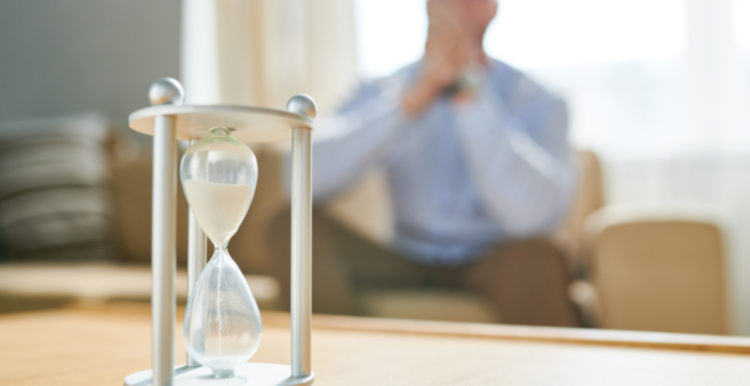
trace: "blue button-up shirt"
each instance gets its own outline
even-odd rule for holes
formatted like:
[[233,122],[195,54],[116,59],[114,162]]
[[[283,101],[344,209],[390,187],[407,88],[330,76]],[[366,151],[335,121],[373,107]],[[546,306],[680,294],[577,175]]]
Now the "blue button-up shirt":
[[391,76],[365,84],[333,115],[318,120],[313,149],[313,200],[319,203],[335,196],[359,181],[370,168],[381,167],[385,170],[394,211],[395,231],[393,247],[407,257],[427,264],[457,266],[478,257],[491,246],[509,239],[527,237],[551,231],[566,214],[576,188],[576,173],[567,139],[567,117],[565,104],[518,71],[499,61],[491,60],[483,80],[470,101],[457,103],[449,96],[441,97],[417,117],[407,117],[400,106],[403,93],[416,79],[421,69],[420,63],[409,66]]

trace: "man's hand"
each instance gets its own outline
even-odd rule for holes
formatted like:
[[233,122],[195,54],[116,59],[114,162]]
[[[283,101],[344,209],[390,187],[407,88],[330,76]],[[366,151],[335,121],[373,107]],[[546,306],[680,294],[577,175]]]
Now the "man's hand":
[[420,113],[452,85],[457,82],[467,68],[484,61],[481,38],[477,39],[472,33],[474,28],[459,1],[451,0],[430,0],[427,4],[427,10],[430,22],[423,60],[424,64],[424,71],[412,88],[405,93],[402,106],[408,115],[416,115]]

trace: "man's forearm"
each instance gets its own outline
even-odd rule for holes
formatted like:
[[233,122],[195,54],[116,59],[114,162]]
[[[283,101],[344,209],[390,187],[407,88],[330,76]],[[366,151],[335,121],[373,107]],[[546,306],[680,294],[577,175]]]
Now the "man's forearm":
[[[559,144],[557,149],[548,149],[536,142],[523,128],[524,122],[514,117],[497,101],[479,100],[458,108],[457,119],[460,141],[473,180],[485,206],[503,227],[513,234],[525,236],[544,232],[555,226],[565,213],[573,196],[576,182],[575,169],[565,142]],[[548,134],[566,130],[566,122],[555,122],[544,128]]]
[[[406,117],[398,104],[391,101],[382,100],[365,103],[361,108],[330,120],[328,124],[342,126],[340,134],[321,141],[314,142],[313,149],[315,156],[315,161],[313,165],[313,197],[315,201],[325,200],[345,190],[354,184],[371,168],[381,162],[392,142],[398,139],[397,131]],[[333,129],[333,127],[325,128],[326,122],[320,122],[319,130]]]

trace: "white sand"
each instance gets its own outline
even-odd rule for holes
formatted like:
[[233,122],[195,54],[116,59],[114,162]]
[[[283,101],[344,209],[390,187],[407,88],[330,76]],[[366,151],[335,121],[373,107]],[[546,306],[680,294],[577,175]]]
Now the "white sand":
[[188,180],[182,182],[187,200],[201,227],[214,244],[223,245],[236,233],[250,206],[255,192],[255,186],[235,185]]

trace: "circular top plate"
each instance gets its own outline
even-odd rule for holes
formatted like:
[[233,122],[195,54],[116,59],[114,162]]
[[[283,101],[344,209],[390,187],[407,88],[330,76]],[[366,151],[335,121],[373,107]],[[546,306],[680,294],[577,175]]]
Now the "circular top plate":
[[171,105],[159,105],[141,109],[131,113],[129,117],[130,127],[136,131],[149,135],[153,135],[154,116],[171,115],[176,116],[176,136],[178,140],[187,140],[203,138],[211,127],[229,127],[236,130],[232,134],[236,139],[248,143],[286,141],[291,140],[293,128],[306,128],[313,129],[313,120],[306,116],[287,111],[251,106],[221,105],[179,106]]

